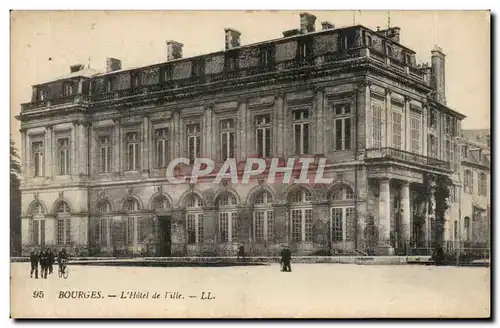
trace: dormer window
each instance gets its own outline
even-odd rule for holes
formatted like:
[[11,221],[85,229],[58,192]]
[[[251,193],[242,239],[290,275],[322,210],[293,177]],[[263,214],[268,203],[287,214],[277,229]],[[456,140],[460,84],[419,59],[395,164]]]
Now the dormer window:
[[71,96],[73,92],[73,89],[71,84],[67,83],[65,84],[64,85],[63,92],[63,96],[66,97]]
[[46,100],[47,98],[46,90],[43,89],[39,91],[39,100],[42,101]]
[[340,48],[343,50],[347,50],[348,48],[348,37],[346,36],[344,36],[340,38]]
[[392,57],[393,55],[392,47],[391,46],[387,46],[386,48],[387,54],[387,56]]
[[371,36],[367,36],[366,41],[367,39],[366,43],[367,47],[370,47],[371,49],[372,45],[372,38]]

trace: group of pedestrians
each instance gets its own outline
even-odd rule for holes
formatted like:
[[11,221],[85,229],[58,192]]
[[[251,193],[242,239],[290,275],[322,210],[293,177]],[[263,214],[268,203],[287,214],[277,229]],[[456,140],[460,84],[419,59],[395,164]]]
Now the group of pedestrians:
[[[55,262],[55,256],[54,252],[50,249],[45,248],[38,252],[30,251],[30,258],[31,268],[30,277],[33,278],[33,274],[35,274],[35,279],[38,279],[39,273],[38,267],[40,266],[40,278],[47,279],[47,275],[53,273],[53,266]],[[62,249],[58,255],[58,260],[60,268],[64,260],[67,260],[68,256],[66,250]]]

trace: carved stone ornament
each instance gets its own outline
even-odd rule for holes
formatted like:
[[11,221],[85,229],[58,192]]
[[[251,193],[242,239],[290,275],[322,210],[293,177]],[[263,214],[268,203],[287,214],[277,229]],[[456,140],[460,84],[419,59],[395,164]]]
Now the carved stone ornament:
[[189,188],[192,192],[195,188],[195,183],[189,183]]
[[258,184],[262,186],[264,184],[265,180],[266,179],[260,178],[258,180]]
[[64,196],[64,191],[60,191],[59,194],[59,198],[61,198],[61,200]]
[[36,192],[32,195],[34,195],[34,198],[37,202],[39,199],[39,192]]
[[133,189],[134,188],[130,187],[128,188],[127,189],[128,194],[130,197],[133,193]]

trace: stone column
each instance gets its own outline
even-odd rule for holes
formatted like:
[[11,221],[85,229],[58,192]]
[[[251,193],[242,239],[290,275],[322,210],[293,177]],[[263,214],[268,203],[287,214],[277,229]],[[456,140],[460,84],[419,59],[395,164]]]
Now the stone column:
[[[150,128],[149,119],[148,115],[144,115],[143,118],[143,125],[142,129],[143,133],[142,138],[142,150],[141,154],[142,164],[142,170],[146,170],[150,168],[152,168],[152,164],[150,167],[149,159],[149,155],[150,151],[149,144],[151,137],[150,132]],[[152,148],[151,151],[152,153]]]
[[289,230],[287,222],[288,218],[287,211],[288,213],[288,209],[285,203],[273,203],[274,214],[275,230],[275,235],[276,243],[280,244],[289,242]]
[[74,176],[78,174],[78,143],[78,132],[77,134],[78,127],[78,123],[74,122],[73,121],[71,132],[71,140],[70,138],[71,144],[71,154],[70,159],[71,157],[70,164],[71,168],[70,169],[70,174]]
[[203,251],[214,253],[218,252],[217,251],[218,239],[217,226],[218,228],[217,219],[217,208],[212,206],[204,206],[203,209],[204,232],[203,247]]
[[44,169],[43,176],[48,177],[52,177],[54,172],[53,167],[53,159],[54,151],[52,145],[52,125],[51,127],[50,125],[45,127],[45,135],[44,148],[46,153],[45,156],[45,163],[42,164]]
[[385,137],[385,147],[393,147],[392,136],[392,115],[391,94],[391,90],[387,89],[386,92],[386,101],[385,122],[385,133],[383,130],[383,134]]
[[[113,151],[114,169],[115,173],[119,173],[122,172],[121,165],[121,160],[120,156],[122,151],[121,133],[120,128],[120,120],[115,118],[114,122],[114,126],[113,133],[114,133],[113,140]],[[95,151],[94,150],[92,153],[92,159],[95,155]],[[95,143],[95,142],[92,137],[92,145],[96,144]]]
[[424,156],[428,156],[427,142],[428,136],[428,110],[427,105],[424,104],[423,108],[422,109],[422,125],[420,143],[421,141],[421,154]]
[[392,247],[390,243],[391,222],[390,193],[390,181],[387,177],[380,180],[379,205],[379,246],[381,249],[381,251],[387,254],[392,255]]
[[278,157],[284,157],[285,150],[285,146],[284,129],[286,124],[285,119],[283,93],[278,92],[275,96],[275,102],[274,106],[275,116],[275,123],[273,120],[273,127],[275,127],[274,131],[271,132],[273,136],[272,141],[276,148],[275,152],[272,154]]
[[181,143],[180,124],[180,115],[178,111],[173,112],[173,117],[174,137],[173,143],[174,153],[174,158],[179,157],[180,157],[181,153],[181,146],[180,141]]
[[171,256],[185,256],[187,252],[186,227],[185,212],[183,209],[176,209],[171,212]]
[[252,122],[247,120],[247,107],[248,107],[246,99],[242,99],[239,104],[238,111],[238,116],[237,120],[239,133],[238,133],[236,141],[240,151],[236,153],[237,161],[243,160],[247,158],[247,135],[252,127]]
[[25,178],[27,177],[28,157],[27,158],[28,149],[27,134],[26,129],[20,129],[21,135],[20,155],[21,171],[21,177]]
[[329,224],[330,218],[328,201],[323,200],[313,203],[313,230],[312,241],[314,244],[318,244],[322,246],[324,250],[327,250],[330,241]]
[[364,87],[365,109],[366,113],[365,114],[365,133],[366,145],[366,149],[370,149],[373,148],[373,112],[371,104],[371,94],[370,83],[366,83]]
[[411,218],[410,195],[410,186],[409,182],[405,181],[402,186],[401,192],[402,212],[401,220],[402,234],[403,242],[408,245],[410,241],[411,231]]
[[323,108],[324,102],[324,91],[321,87],[315,90],[315,98],[314,102],[315,110],[316,124],[315,131],[316,129],[315,138],[315,146],[313,150],[315,154],[326,154],[325,143],[323,137],[325,134],[324,127],[325,129],[325,121],[324,106]]
[[408,97],[404,97],[404,104],[405,104],[404,108],[405,116],[405,133],[404,142],[405,148],[402,148],[409,152],[411,152],[411,109],[410,105],[411,101]]

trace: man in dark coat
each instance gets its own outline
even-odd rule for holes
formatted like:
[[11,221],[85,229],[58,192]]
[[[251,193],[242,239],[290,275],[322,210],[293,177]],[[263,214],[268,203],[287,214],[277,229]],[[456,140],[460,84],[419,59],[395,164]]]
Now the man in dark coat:
[[37,252],[31,251],[30,253],[30,257],[31,269],[30,278],[34,277],[33,276],[33,273],[35,273],[35,279],[38,279],[38,271],[39,255]]
[[237,257],[238,261],[241,257],[244,261],[245,257],[245,250],[243,245],[240,245],[238,249]]
[[287,247],[289,246],[283,246],[283,247],[280,253],[281,259],[282,269],[281,271],[287,272],[291,272],[291,250]]
[[52,274],[53,272],[53,265],[55,261],[55,256],[51,248],[50,250],[49,248],[48,253],[48,266],[49,274]]
[[40,254],[41,275],[42,278],[47,279],[47,274],[49,261],[48,256],[48,251],[45,249],[43,249]]

